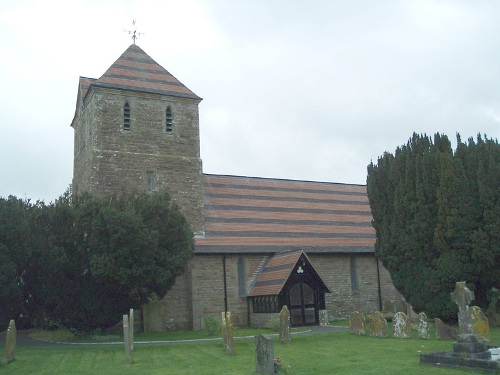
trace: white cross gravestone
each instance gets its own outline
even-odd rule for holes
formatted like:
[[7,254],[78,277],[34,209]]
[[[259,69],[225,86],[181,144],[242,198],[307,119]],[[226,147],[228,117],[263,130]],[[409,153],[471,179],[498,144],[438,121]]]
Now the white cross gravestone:
[[472,300],[474,300],[474,293],[466,286],[466,282],[456,282],[456,286],[455,290],[451,293],[450,292],[452,301],[458,305],[459,311],[458,315],[459,331],[459,335],[472,333],[472,329],[469,309],[469,305]]

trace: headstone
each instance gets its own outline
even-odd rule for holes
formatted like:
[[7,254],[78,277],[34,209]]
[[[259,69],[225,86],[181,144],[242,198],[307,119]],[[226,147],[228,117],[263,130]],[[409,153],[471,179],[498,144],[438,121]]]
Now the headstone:
[[361,335],[365,335],[366,334],[365,329],[365,318],[363,314],[359,312],[355,311],[349,317],[349,323],[350,331],[355,334]]
[[320,326],[327,326],[329,325],[328,314],[328,310],[320,310],[319,313],[319,318]]
[[419,339],[429,339],[430,337],[429,326],[427,320],[427,315],[423,312],[422,312],[418,314],[418,323],[416,324],[416,328],[418,335]]
[[458,317],[459,331],[459,335],[466,334],[471,334],[472,330],[471,326],[471,322],[469,309],[469,305],[472,300],[474,300],[474,293],[466,286],[466,282],[456,282],[456,286],[455,290],[451,293],[450,292],[452,301],[458,305],[459,310]]
[[129,332],[130,350],[133,351],[133,350],[134,344],[133,346],[134,340],[134,309],[131,308],[129,312]]
[[437,318],[435,318],[435,322],[436,338],[442,340],[453,340],[457,339],[457,329],[444,323],[441,319]]
[[374,313],[373,311],[370,321],[370,336],[381,337],[387,337],[388,335],[388,325],[386,320],[383,316],[380,311],[375,311]]
[[255,336],[255,351],[256,373],[259,374],[275,374],[274,359],[274,345],[273,340],[269,337],[265,335]]
[[10,320],[6,335],[5,354],[6,364],[15,360],[15,353],[17,337],[17,331],[16,327],[15,322],[14,320]]
[[490,331],[488,318],[485,315],[480,307],[476,306],[472,306],[470,309],[471,328],[472,334],[476,335],[480,340],[486,341],[490,341]]
[[234,352],[234,348],[233,329],[233,318],[231,312],[227,312],[226,317],[226,337],[227,335],[226,344],[226,351],[231,354]]
[[405,313],[403,312],[397,312],[394,316],[392,321],[393,325],[393,337],[398,338],[410,338],[411,336],[411,328],[409,319]]
[[132,359],[131,354],[130,339],[129,334],[130,336],[129,325],[129,319],[127,315],[123,315],[123,326],[124,338],[125,358],[125,362],[127,363],[131,363]]
[[280,313],[280,320],[279,337],[280,341],[284,343],[288,343],[291,341],[290,324],[290,312],[287,307],[288,306],[284,305]]

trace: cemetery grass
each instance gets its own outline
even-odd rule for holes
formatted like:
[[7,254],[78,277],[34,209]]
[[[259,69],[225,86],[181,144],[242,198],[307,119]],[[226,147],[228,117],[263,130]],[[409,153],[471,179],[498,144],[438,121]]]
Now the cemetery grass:
[[[0,366],[0,373],[5,374],[126,374],[237,374],[249,375],[255,372],[254,339],[234,341],[235,354],[226,354],[221,341],[197,342],[155,345],[134,345],[133,360],[132,364],[125,364],[124,346],[116,345],[85,347],[39,347],[17,346],[16,351],[16,360],[8,365],[2,362]],[[348,332],[308,335],[301,334],[293,335],[291,344],[283,344],[274,337],[274,352],[284,363],[292,366],[288,374],[394,374],[398,373],[417,374],[488,374],[488,372],[442,368],[419,365],[419,354],[429,352],[451,350],[452,341],[409,339],[379,338],[354,335]],[[490,345],[500,345],[500,328],[494,328]],[[3,342],[0,353],[4,351]]]

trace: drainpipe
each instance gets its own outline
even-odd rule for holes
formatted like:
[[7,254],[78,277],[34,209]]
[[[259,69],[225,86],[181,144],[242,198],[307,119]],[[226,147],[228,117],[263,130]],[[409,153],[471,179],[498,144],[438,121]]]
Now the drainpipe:
[[376,257],[377,272],[378,288],[379,306],[379,311],[382,311],[383,308],[382,303],[381,283],[380,278],[380,276],[379,261]]
[[227,289],[226,270],[226,259],[227,255],[225,254],[224,253],[223,260],[223,275],[224,293],[224,304],[225,312],[227,315],[228,308]]

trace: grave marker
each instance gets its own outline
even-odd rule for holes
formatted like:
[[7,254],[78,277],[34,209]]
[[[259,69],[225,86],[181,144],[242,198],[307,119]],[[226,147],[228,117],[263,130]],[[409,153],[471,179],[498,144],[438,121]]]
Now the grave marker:
[[403,312],[398,312],[394,315],[393,320],[393,337],[398,338],[410,338],[411,336],[411,328],[410,324],[409,319],[405,313]]
[[480,340],[486,341],[490,341],[490,331],[488,318],[485,315],[480,307],[476,306],[472,306],[470,309],[471,327],[472,334],[476,335]]
[[455,340],[457,337],[457,332],[456,328],[445,324],[441,319],[437,318],[435,318],[435,322],[436,338],[442,340]]
[[255,350],[256,372],[258,374],[275,374],[274,357],[274,345],[273,340],[269,337],[264,335],[255,336]]
[[127,315],[123,315],[123,326],[124,338],[125,358],[125,362],[127,363],[131,363],[132,359],[131,355],[130,336],[129,338],[130,333],[129,328],[129,319]]
[[419,319],[417,325],[416,324],[416,329],[418,333],[419,338],[424,339],[428,339],[430,338],[429,327],[427,320],[427,315],[423,312],[422,312],[418,314]]
[[280,313],[280,320],[279,337],[280,341],[284,343],[288,343],[291,341],[290,324],[290,313],[286,305],[284,305]]
[[383,316],[380,311],[375,311],[374,313],[373,311],[370,321],[370,336],[379,337],[387,337],[388,335],[388,325],[386,320]]
[[6,364],[15,360],[15,353],[17,337],[17,331],[16,327],[15,322],[14,320],[10,320],[8,328],[6,333],[5,354]]
[[134,343],[134,309],[131,308],[129,312],[129,330],[130,350],[133,351]]
[[365,335],[366,334],[365,329],[365,318],[363,314],[359,312],[355,311],[349,317],[349,323],[350,331],[355,334],[361,335]]
[[227,312],[226,317],[226,338],[227,336],[226,343],[226,351],[231,354],[234,352],[234,348],[233,329],[233,318],[231,312]]
[[451,293],[450,292],[452,301],[458,305],[459,310],[458,317],[459,331],[459,335],[466,334],[471,334],[472,330],[471,326],[471,322],[469,309],[469,305],[472,300],[474,300],[474,292],[470,291],[467,287],[465,282],[456,282],[456,286],[455,290]]

